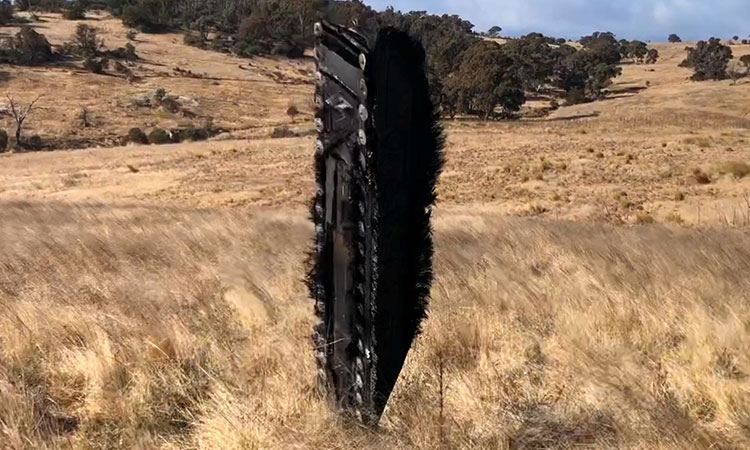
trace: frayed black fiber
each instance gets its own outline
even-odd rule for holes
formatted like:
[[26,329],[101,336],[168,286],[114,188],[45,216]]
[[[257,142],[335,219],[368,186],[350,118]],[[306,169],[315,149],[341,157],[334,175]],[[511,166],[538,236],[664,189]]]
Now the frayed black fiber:
[[444,134],[435,108],[431,100],[428,82],[425,73],[425,53],[421,44],[405,33],[394,29],[384,29],[379,33],[375,48],[370,57],[369,93],[373,100],[374,140],[371,144],[374,155],[374,168],[377,191],[378,271],[377,306],[375,324],[375,353],[378,357],[375,406],[377,414],[381,414],[414,339],[420,331],[421,323],[426,316],[432,279],[433,246],[431,224],[431,209],[436,200],[435,186],[443,165]]

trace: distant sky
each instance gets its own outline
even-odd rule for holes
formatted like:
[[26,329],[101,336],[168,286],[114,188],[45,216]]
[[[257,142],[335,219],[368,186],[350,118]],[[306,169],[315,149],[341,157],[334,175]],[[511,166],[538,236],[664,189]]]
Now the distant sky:
[[714,36],[724,38],[730,38],[735,35],[746,38],[750,35],[750,0],[364,0],[368,4],[379,11],[389,6],[401,11],[424,10],[436,14],[458,14],[472,22],[478,31],[484,31],[494,25],[502,26],[504,35],[516,36],[534,31],[557,37],[577,38],[595,31],[613,31],[620,38],[665,41],[669,33],[677,33],[684,40],[698,40]]

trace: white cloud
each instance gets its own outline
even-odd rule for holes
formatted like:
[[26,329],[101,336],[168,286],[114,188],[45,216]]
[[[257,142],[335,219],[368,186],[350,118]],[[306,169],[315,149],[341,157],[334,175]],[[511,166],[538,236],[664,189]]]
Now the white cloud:
[[552,35],[574,38],[600,30],[614,31],[619,37],[664,40],[669,33],[678,33],[685,39],[702,39],[712,36],[728,37],[736,34],[747,36],[750,31],[750,0],[433,0],[369,0],[369,4],[379,9],[391,5],[400,10],[425,10],[435,13],[457,13],[471,21],[480,29],[486,29],[493,25],[500,25],[510,34],[520,34],[537,31]]

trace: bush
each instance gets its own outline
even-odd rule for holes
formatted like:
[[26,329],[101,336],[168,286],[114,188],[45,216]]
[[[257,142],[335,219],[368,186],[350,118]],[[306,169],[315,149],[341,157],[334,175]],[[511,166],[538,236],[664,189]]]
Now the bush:
[[126,143],[130,143],[142,145],[146,145],[149,144],[149,138],[141,129],[136,127],[137,128],[131,128],[128,132],[127,136]]
[[513,59],[506,55],[495,42],[479,40],[463,53],[458,71],[446,81],[446,89],[456,103],[455,107],[458,111],[478,116],[486,120],[494,117],[497,108],[502,108],[502,116],[508,116],[519,110],[525,99],[522,83],[512,69],[514,63]]
[[108,60],[105,58],[87,57],[84,62],[83,67],[87,70],[93,73],[98,74],[104,74],[105,70],[108,65]]
[[275,139],[279,138],[284,138],[297,137],[297,133],[295,132],[287,126],[274,127],[270,137]]
[[696,47],[690,47],[686,48],[688,54],[686,58],[679,66],[691,68],[694,70],[694,75],[690,78],[694,81],[715,80],[722,80],[727,78],[727,67],[729,62],[732,58],[732,50],[728,46],[721,44],[720,38],[712,38],[707,41],[699,41]]
[[584,103],[588,101],[588,98],[586,97],[584,89],[580,88],[574,88],[566,93],[565,100],[566,105],[574,105]]
[[233,47],[233,52],[238,56],[249,58],[259,55],[263,54],[268,53],[268,47],[263,43],[257,43],[244,39],[236,42]]
[[74,55],[85,58],[92,58],[100,54],[101,47],[103,46],[103,42],[98,36],[98,32],[96,28],[85,24],[78,24],[77,26],[71,42],[66,42],[64,45],[65,52]]
[[172,12],[169,9],[169,3],[161,0],[136,0],[134,3],[126,5],[122,10],[122,21],[125,26],[136,29],[142,32],[153,33],[165,32],[171,28],[173,24]]
[[24,25],[19,32],[13,37],[7,39],[5,47],[0,58],[5,62],[13,64],[22,64],[33,65],[45,63],[54,60],[54,55],[51,46],[44,35],[38,33],[32,28]]
[[28,138],[28,139],[24,145],[25,148],[32,150],[39,150],[43,148],[44,146],[43,139],[38,135],[32,135],[32,136]]
[[682,42],[681,38],[678,35],[674,34],[670,34],[668,38],[668,42],[673,43],[678,43]]
[[300,58],[304,56],[304,49],[298,45],[292,42],[287,41],[275,44],[271,50],[271,55],[282,56],[289,58]]
[[0,3],[0,25],[4,26],[10,23],[14,20],[14,9],[13,4],[11,4],[9,0],[2,0]]
[[9,137],[8,133],[4,129],[0,129],[0,153],[5,152],[8,146],[9,141]]
[[134,61],[138,59],[135,46],[131,43],[127,43],[124,47],[120,47],[116,49],[107,51],[106,56],[113,59],[118,60]]
[[155,145],[159,145],[171,143],[172,141],[170,134],[166,130],[159,128],[154,128],[148,135],[148,143]]
[[57,13],[64,9],[68,5],[68,0],[16,0],[16,4],[19,11],[30,11],[32,8],[37,11],[53,12]]
[[206,127],[197,127],[189,126],[191,127],[184,128],[172,129],[171,133],[174,139],[172,139],[180,142],[187,141],[203,141],[209,139],[211,135],[211,131]]
[[201,33],[186,32],[183,37],[183,42],[187,45],[196,47],[201,48],[205,48],[206,42],[205,36]]
[[561,56],[556,64],[554,84],[565,91],[568,102],[579,102],[591,99],[598,99],[604,97],[604,89],[612,83],[612,79],[620,75],[622,69],[605,61],[610,57],[600,51],[593,51],[584,49],[577,51],[573,50],[566,55]]
[[63,12],[63,18],[67,20],[81,20],[85,19],[86,8],[84,3],[81,1],[75,1],[67,8]]

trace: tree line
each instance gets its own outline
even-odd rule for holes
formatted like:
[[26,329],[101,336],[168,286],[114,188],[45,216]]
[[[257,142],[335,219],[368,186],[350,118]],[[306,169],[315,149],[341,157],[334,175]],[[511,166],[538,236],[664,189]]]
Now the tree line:
[[[621,63],[654,64],[659,58],[659,52],[642,41],[618,40],[612,32],[596,32],[572,44],[563,39],[532,33],[499,45],[495,41],[502,29],[497,25],[485,33],[475,32],[473,24],[457,15],[433,15],[421,10],[403,13],[392,8],[377,12],[359,0],[345,1],[321,0],[99,0],[20,0],[28,8],[56,8],[63,11],[79,11],[95,7],[106,7],[128,27],[149,33],[183,30],[187,44],[247,56],[270,54],[299,57],[313,44],[312,25],[322,19],[372,30],[384,27],[393,27],[407,31],[424,43],[428,64],[428,75],[434,100],[448,116],[466,114],[485,118],[510,117],[517,113],[530,95],[550,98],[553,106],[562,101],[571,104],[601,99],[614,78],[621,75]],[[695,69],[695,80],[725,78],[731,73],[730,54],[720,42],[710,40],[689,51],[684,65]],[[670,35],[670,42],[679,42],[678,35]]]
[[[595,33],[582,39],[580,48],[569,45],[565,40],[534,33],[501,45],[486,39],[474,30],[473,24],[457,15],[433,15],[423,11],[401,12],[390,8],[378,13],[360,1],[290,0],[110,0],[110,8],[128,26],[148,33],[178,28],[187,29],[186,40],[189,44],[229,51],[245,57],[261,54],[281,54],[287,56],[301,56],[304,49],[313,45],[312,24],[321,19],[348,25],[354,24],[365,29],[392,27],[407,31],[421,40],[425,47],[429,69],[428,75],[434,99],[448,115],[467,114],[484,118],[513,116],[526,101],[527,93],[542,94],[571,103],[595,100],[603,97],[605,89],[620,72],[619,65],[625,57],[637,63],[654,63],[659,53],[640,42],[618,41],[612,33]],[[501,27],[494,27],[486,35],[498,35]]]

